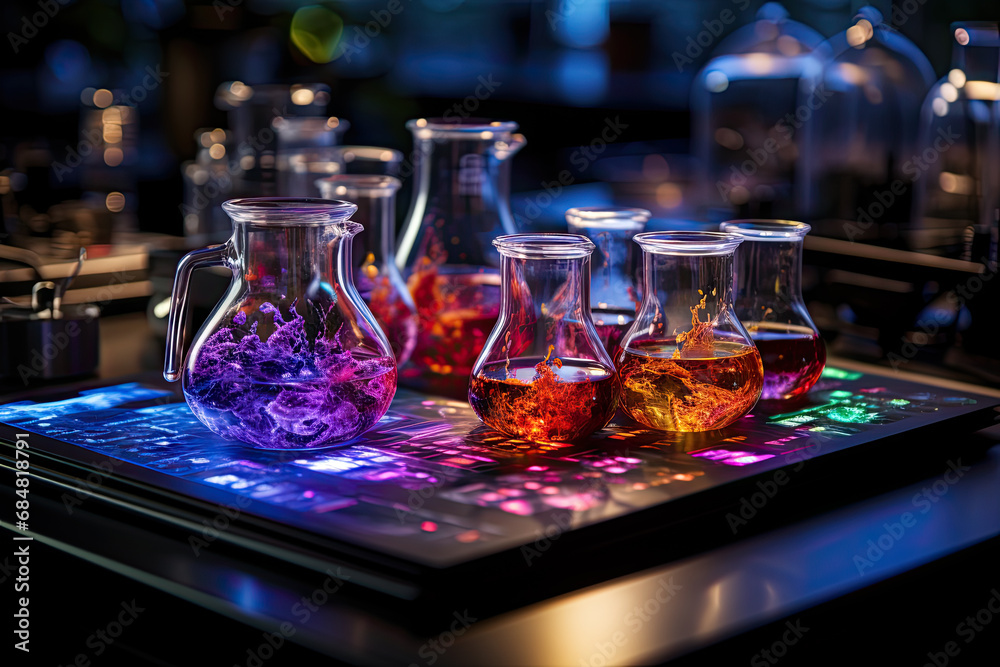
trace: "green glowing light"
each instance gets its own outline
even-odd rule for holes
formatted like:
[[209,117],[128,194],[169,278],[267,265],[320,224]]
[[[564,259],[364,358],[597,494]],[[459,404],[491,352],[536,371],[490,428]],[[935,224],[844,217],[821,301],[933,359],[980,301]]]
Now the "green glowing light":
[[826,417],[835,421],[847,423],[869,423],[877,417],[877,413],[870,413],[859,407],[841,406],[832,409],[825,413]]
[[909,400],[897,398],[898,399],[891,399],[888,403],[894,406],[902,406],[907,405],[911,402]]
[[831,392],[831,398],[849,398],[853,395],[852,392],[843,390],[838,390]]
[[827,366],[823,371],[821,377],[826,378],[846,380],[854,380],[862,378],[863,374],[859,372],[854,372]]
[[826,430],[825,428],[821,426],[817,426],[809,429],[810,432],[821,432]]
[[290,33],[291,41],[307,58],[316,63],[329,63],[334,59],[343,30],[343,21],[337,14],[324,7],[314,5],[299,8],[293,15]]

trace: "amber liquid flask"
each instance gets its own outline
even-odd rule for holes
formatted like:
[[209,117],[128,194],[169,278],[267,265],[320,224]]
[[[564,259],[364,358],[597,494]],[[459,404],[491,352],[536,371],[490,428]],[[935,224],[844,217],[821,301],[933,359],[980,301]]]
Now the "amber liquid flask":
[[623,338],[614,358],[623,388],[622,409],[645,427],[669,431],[694,432],[724,428],[749,412],[761,395],[763,374],[761,358],[757,348],[733,311],[734,252],[743,240],[737,235],[714,232],[650,232],[634,236],[643,252],[643,300],[635,322]]

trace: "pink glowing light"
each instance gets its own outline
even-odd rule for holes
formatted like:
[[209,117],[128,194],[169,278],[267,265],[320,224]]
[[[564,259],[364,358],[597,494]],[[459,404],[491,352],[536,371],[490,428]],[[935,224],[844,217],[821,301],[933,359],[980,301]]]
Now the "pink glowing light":
[[436,523],[431,521],[425,521],[420,524],[421,529],[427,532],[433,532],[437,531],[438,527]]
[[532,508],[530,504],[523,500],[508,500],[501,503],[499,507],[503,510],[510,513],[522,516],[527,516],[532,514]]
[[315,495],[314,491],[310,490],[306,490],[303,494],[305,498],[313,498]]
[[548,470],[548,466],[542,466],[535,465],[528,467],[527,471],[539,472],[543,471]]

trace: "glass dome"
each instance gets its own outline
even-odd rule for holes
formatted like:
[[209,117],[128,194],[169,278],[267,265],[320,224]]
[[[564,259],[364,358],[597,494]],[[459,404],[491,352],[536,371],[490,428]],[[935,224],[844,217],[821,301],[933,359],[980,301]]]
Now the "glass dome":
[[801,78],[818,76],[827,57],[823,37],[811,28],[789,19],[786,10],[778,3],[767,3],[759,10],[755,21],[738,29],[720,43],[713,56],[695,78],[692,95],[694,149],[699,158],[702,188],[700,195],[703,210],[710,218],[720,220],[735,217],[773,217],[793,214],[795,167],[798,150],[800,120],[796,116]]
[[[931,65],[920,49],[884,21],[881,13],[873,7],[861,7],[849,28],[827,41],[833,55],[817,77],[804,80],[799,104],[819,103],[806,126],[803,159],[799,161],[798,206],[802,215],[816,221],[817,232],[835,235],[848,235],[853,241],[864,235],[877,238],[880,222],[908,222],[912,206],[912,185],[920,105],[935,79]],[[845,220],[860,223],[844,225]]]
[[912,246],[976,262],[984,256],[995,262],[995,229],[996,211],[1000,204],[1000,115],[997,102],[1000,98],[1000,33],[997,22],[963,22],[951,24],[952,48],[952,69],[931,88],[921,110],[920,153],[937,158],[927,161],[927,173],[918,181],[917,200],[913,220]]

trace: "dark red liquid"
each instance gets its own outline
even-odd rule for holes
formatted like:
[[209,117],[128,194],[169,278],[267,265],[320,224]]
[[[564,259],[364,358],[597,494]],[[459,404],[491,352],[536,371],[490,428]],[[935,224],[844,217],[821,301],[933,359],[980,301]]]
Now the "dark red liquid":
[[769,323],[762,323],[748,328],[762,358],[764,370],[764,385],[761,398],[766,400],[787,399],[806,393],[818,380],[825,366],[826,358],[825,346],[821,338],[813,331],[786,327],[776,328]]

